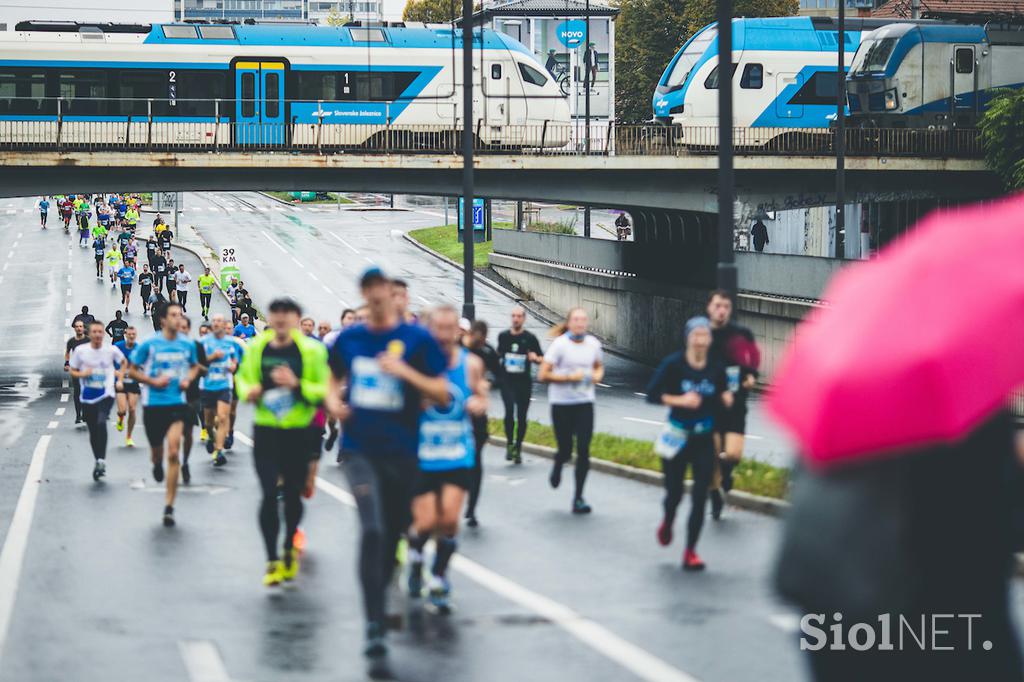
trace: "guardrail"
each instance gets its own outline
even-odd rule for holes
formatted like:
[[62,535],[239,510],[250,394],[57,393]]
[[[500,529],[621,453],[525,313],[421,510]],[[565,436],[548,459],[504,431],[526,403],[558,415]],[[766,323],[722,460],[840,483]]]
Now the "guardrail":
[[[260,110],[253,101],[213,100],[135,100],[8,98],[0,100],[0,149],[30,150],[221,151],[282,150],[311,153],[357,152],[367,154],[461,153],[462,122],[437,101],[371,102],[283,101],[277,110],[287,123],[238,122],[236,115],[250,105],[253,112]],[[714,126],[677,127],[620,124],[614,121],[590,124],[589,131],[583,121],[510,125],[509,116],[481,117],[473,123],[474,151],[481,154],[607,155],[632,156],[711,154],[717,153],[718,128]],[[850,129],[845,131],[848,156],[890,156],[980,158],[983,153],[980,136],[976,129]],[[734,128],[733,135],[737,155],[834,155],[836,132],[828,128]],[[431,123],[409,124],[393,120],[396,110],[401,120],[427,120]]]

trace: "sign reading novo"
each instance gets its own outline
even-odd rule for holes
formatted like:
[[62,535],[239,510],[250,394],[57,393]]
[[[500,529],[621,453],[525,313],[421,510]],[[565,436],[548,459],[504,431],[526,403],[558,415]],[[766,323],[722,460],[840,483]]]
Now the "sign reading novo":
[[583,44],[586,38],[586,22],[583,20],[567,20],[557,25],[556,30],[556,35],[559,41],[567,48],[574,49]]

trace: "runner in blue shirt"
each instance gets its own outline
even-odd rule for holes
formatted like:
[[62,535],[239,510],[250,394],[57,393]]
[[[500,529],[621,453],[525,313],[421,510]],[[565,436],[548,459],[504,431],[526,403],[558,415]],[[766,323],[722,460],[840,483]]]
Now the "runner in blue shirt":
[[40,212],[41,224],[42,229],[46,229],[46,226],[50,204],[45,196],[40,199],[38,203],[38,207]]
[[93,241],[93,245],[96,267],[96,274],[98,279],[103,279],[103,270],[104,258],[106,250],[106,242],[104,238],[97,236]]
[[120,282],[120,286],[122,295],[122,302],[125,314],[129,312],[129,305],[132,287],[136,275],[136,271],[133,266],[133,261],[126,261],[117,272],[117,276]]
[[162,524],[167,527],[175,526],[174,505],[180,471],[179,453],[186,414],[185,391],[198,374],[199,368],[196,344],[179,332],[183,315],[180,306],[169,302],[153,312],[154,318],[162,331],[142,341],[132,353],[130,370],[131,377],[142,384],[143,423],[150,446],[154,480],[159,483],[164,481],[163,463],[166,440],[167,469],[166,502]]
[[211,433],[207,439],[207,452],[212,455],[215,466],[222,466],[228,461],[223,453],[229,424],[234,385],[234,374],[242,356],[241,347],[236,341],[227,335],[228,323],[222,314],[214,314],[211,320],[212,333],[205,336],[200,341],[206,353],[208,363],[206,375],[200,379],[201,400],[205,418],[204,422]]
[[389,674],[385,633],[385,591],[394,570],[396,548],[400,534],[409,527],[411,497],[418,470],[419,421],[424,397],[441,405],[448,404],[448,383],[443,375],[447,362],[438,345],[424,328],[401,321],[395,306],[392,282],[375,266],[364,273],[359,284],[368,308],[368,322],[343,331],[328,354],[332,378],[325,405],[330,413],[344,422],[342,447],[347,456],[346,473],[355,496],[363,532],[359,541],[361,581],[367,622],[365,654],[371,677]]

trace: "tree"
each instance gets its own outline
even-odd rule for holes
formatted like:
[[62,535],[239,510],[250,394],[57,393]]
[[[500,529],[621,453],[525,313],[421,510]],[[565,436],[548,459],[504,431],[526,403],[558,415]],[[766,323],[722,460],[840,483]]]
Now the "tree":
[[991,101],[987,110],[980,120],[980,126],[986,162],[989,168],[999,176],[1008,190],[1024,189],[1024,127],[1020,126],[1024,118],[1024,90],[1000,90]]
[[344,15],[339,12],[336,6],[332,6],[329,11],[325,21],[328,26],[335,26],[333,27],[343,26],[351,20],[351,15],[349,14]]
[[[717,0],[621,0],[619,17],[616,22],[616,108],[620,119],[629,122],[648,121],[652,115],[652,98],[659,79],[678,50],[697,30],[715,21]],[[800,0],[734,0],[734,16],[757,17],[786,16],[796,14]]]
[[462,5],[461,0],[408,0],[403,13],[403,21],[434,23],[448,23],[461,16]]

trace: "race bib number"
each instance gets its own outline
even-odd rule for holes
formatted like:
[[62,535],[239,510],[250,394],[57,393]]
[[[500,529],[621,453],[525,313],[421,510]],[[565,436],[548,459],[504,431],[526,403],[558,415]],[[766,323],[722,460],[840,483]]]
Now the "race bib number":
[[460,421],[423,421],[420,426],[419,458],[424,461],[440,462],[447,461],[456,461],[466,458],[465,425]]
[[527,355],[508,353],[505,356],[505,369],[508,374],[522,374],[526,372],[527,364]]
[[264,407],[271,411],[278,420],[282,419],[294,405],[295,401],[293,393],[290,389],[281,387],[264,391],[262,400]]
[[684,427],[670,420],[665,425],[663,429],[655,443],[654,450],[661,457],[665,459],[671,459],[685,446],[688,439],[688,432]]
[[85,400],[94,400],[103,396],[105,392],[106,376],[105,372],[101,371],[93,370],[91,374],[83,378],[81,383],[82,391],[82,398]]
[[350,394],[350,401],[353,406],[363,409],[391,412],[397,412],[402,410],[404,406],[404,396],[400,380],[383,372],[375,359],[367,357],[358,357],[353,360],[352,367],[352,386]]

